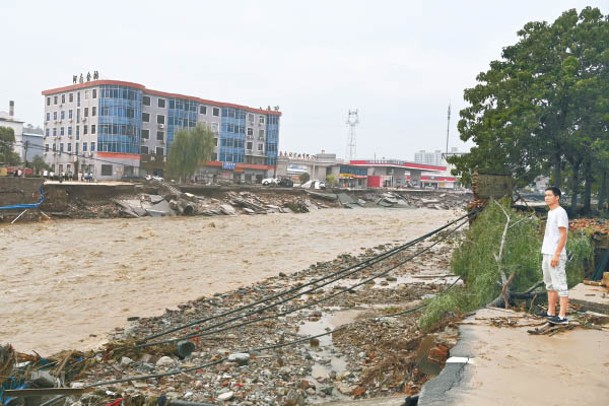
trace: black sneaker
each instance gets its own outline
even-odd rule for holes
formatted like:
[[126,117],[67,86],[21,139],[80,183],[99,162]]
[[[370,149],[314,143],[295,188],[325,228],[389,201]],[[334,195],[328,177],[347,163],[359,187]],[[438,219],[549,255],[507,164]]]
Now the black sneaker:
[[550,315],[550,314],[546,312],[548,311],[545,311],[538,313],[538,316],[543,318],[550,319],[556,317],[555,315]]
[[548,319],[548,320],[551,324],[560,325],[564,325],[568,324],[568,319],[566,318],[562,318],[559,316],[555,316]]

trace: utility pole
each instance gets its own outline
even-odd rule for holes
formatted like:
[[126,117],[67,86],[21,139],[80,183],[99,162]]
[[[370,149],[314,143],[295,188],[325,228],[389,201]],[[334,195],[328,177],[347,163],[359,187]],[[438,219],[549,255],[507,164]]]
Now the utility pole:
[[357,109],[353,110],[349,110],[348,115],[347,124],[349,127],[349,132],[347,146],[346,157],[348,161],[355,159],[356,155],[356,144],[355,127],[359,124],[358,111]]
[[28,164],[27,158],[28,156],[29,140],[26,140],[24,144],[24,161],[25,163],[23,173],[23,177],[25,177],[25,169],[27,168]]
[[450,124],[451,110],[451,106],[450,101],[448,106],[447,121],[447,128],[446,145],[446,149],[445,151],[446,155],[448,154],[449,150],[448,151],[449,145],[449,136]]

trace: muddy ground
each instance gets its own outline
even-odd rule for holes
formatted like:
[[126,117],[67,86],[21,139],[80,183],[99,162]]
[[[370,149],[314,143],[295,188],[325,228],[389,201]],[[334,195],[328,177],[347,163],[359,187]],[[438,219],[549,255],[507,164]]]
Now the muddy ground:
[[[0,329],[0,342],[12,342],[19,351],[46,354],[74,348],[76,353],[60,353],[51,358],[66,360],[60,373],[66,385],[86,385],[102,381],[171,372],[166,376],[102,385],[116,395],[87,393],[81,401],[98,403],[121,395],[134,404],[163,395],[190,401],[249,405],[322,403],[338,399],[416,393],[427,378],[437,373],[450,344],[456,339],[456,329],[428,339],[417,328],[418,312],[394,316],[447,286],[454,278],[449,275],[448,262],[452,246],[446,242],[374,279],[341,293],[341,291],[388,267],[387,262],[288,301],[263,312],[243,315],[234,313],[252,324],[234,327],[236,321],[225,324],[225,330],[188,339],[196,348],[185,360],[175,355],[174,345],[133,348],[133,342],[158,331],[220,314],[327,274],[331,274],[447,223],[463,213],[453,209],[317,209],[307,214],[281,214],[258,216],[189,217],[60,221],[26,224],[0,230],[12,244],[1,248],[11,274],[2,273],[2,300],[13,321]],[[189,332],[205,332],[205,323],[164,337],[178,338]],[[395,266],[415,253],[414,248],[387,261]],[[80,354],[83,350],[96,347],[110,339],[104,352]],[[338,327],[336,332],[310,340],[305,338]],[[104,334],[117,327],[109,338]],[[305,337],[301,343],[286,344]],[[254,322],[261,315],[269,318]]]

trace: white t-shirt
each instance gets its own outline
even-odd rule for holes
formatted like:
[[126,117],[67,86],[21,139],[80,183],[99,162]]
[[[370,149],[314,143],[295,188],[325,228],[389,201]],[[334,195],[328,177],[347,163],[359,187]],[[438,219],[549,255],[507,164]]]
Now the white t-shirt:
[[[545,230],[541,253],[544,254],[554,255],[555,251],[560,239],[559,227],[565,227],[568,231],[568,216],[565,210],[560,206],[552,210],[549,210]],[[566,255],[566,243],[561,252],[561,255]]]

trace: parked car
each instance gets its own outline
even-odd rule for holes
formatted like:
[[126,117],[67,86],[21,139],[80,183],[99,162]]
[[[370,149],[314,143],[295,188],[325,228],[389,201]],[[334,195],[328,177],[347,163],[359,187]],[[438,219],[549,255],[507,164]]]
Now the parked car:
[[278,185],[282,187],[292,187],[294,186],[294,182],[291,179],[287,178],[281,178],[283,179],[279,180]]
[[261,183],[264,186],[271,186],[276,185],[279,183],[279,179],[275,178],[266,178],[262,180]]

